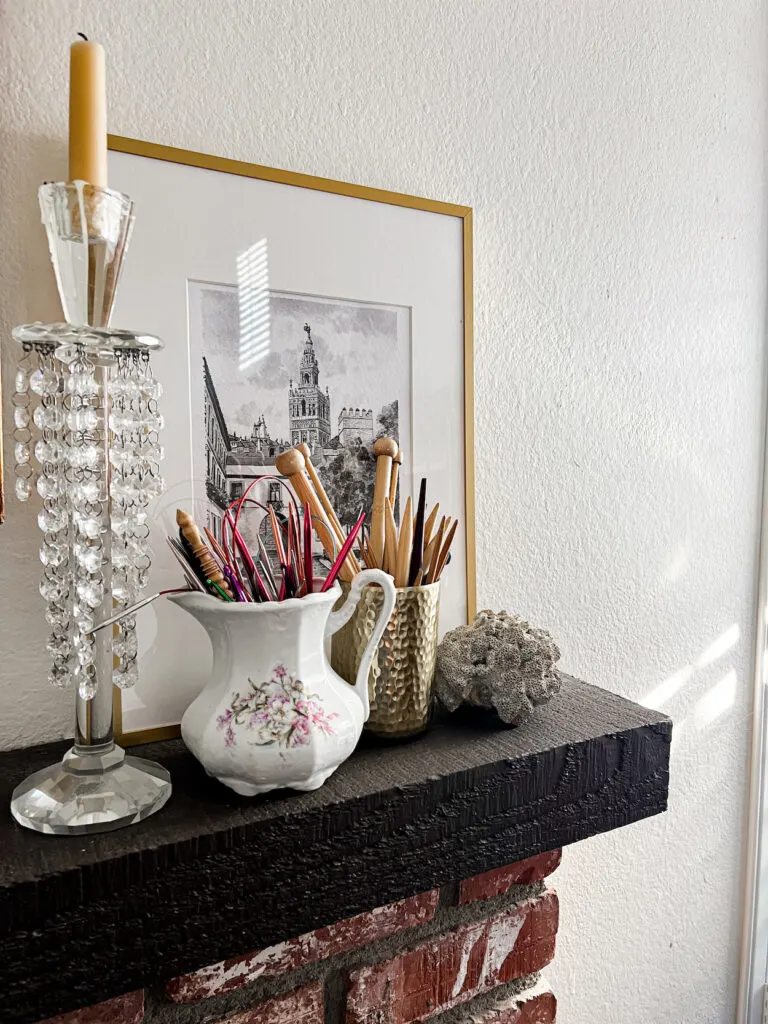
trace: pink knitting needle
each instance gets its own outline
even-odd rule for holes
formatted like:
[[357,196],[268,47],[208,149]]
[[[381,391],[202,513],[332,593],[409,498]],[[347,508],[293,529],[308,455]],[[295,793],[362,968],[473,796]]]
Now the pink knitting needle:
[[333,585],[340,570],[355,541],[355,540],[365,518],[365,511],[362,511],[355,525],[340,549],[336,559],[328,575],[321,588],[321,592],[325,592]]
[[305,505],[303,513],[304,543],[303,560],[304,558],[304,571],[306,594],[313,594],[313,579],[312,522],[311,511],[308,505]]

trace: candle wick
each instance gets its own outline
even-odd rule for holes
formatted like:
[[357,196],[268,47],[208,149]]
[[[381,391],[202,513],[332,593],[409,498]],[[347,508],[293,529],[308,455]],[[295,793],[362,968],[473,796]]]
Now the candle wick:
[[78,32],[77,35],[81,37],[83,40],[88,41],[88,37],[83,33],[82,32]]

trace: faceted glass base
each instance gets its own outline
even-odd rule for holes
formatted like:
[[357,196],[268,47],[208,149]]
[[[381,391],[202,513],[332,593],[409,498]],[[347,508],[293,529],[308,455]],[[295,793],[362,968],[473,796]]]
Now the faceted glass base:
[[140,821],[162,808],[172,793],[169,773],[159,764],[124,754],[120,747],[112,744],[100,750],[72,747],[60,763],[50,766],[31,775],[14,790],[11,802],[11,814],[20,825],[49,834],[74,835],[111,831]]

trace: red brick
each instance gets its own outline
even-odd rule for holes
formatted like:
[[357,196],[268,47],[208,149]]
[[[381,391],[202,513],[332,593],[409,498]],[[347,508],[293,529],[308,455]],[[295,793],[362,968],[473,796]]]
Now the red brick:
[[492,1006],[480,1011],[473,1012],[470,1005],[466,1017],[462,1018],[462,1024],[555,1024],[557,1003],[554,995],[545,984],[541,984],[528,992],[497,1001]]
[[324,999],[322,983],[317,982],[260,1003],[223,1019],[219,1024],[321,1024],[324,1018]]
[[144,993],[142,989],[84,1008],[50,1018],[40,1024],[141,1024],[144,1017]]
[[561,861],[562,851],[557,849],[463,880],[460,884],[459,903],[464,904],[479,900],[485,900],[507,892],[511,886],[530,883],[543,880],[559,866]]
[[241,987],[261,977],[276,976],[305,964],[320,961],[431,920],[435,914],[439,895],[436,889],[356,916],[253,953],[216,964],[187,975],[175,978],[167,986],[168,995],[175,1003],[191,1003]]
[[553,959],[558,921],[558,903],[556,893],[549,891],[543,895],[497,915],[486,921],[459,927],[454,932],[429,941],[386,962],[363,968],[352,974],[347,1006],[347,1024],[408,1024],[412,1021],[425,1019],[458,1005],[498,985],[541,969]]

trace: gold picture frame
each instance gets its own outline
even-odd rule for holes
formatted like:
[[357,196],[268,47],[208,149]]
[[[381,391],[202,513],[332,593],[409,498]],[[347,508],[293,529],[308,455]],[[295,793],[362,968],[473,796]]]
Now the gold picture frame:
[[[474,433],[473,216],[470,207],[259,165],[109,134],[107,147],[112,151],[245,177],[458,218],[461,222],[463,267],[464,448],[464,510],[466,534],[466,588],[468,621],[476,615],[476,585]],[[115,738],[122,745],[133,745],[174,738],[180,735],[179,725],[164,726],[128,732],[123,732],[121,690],[114,688]]]

